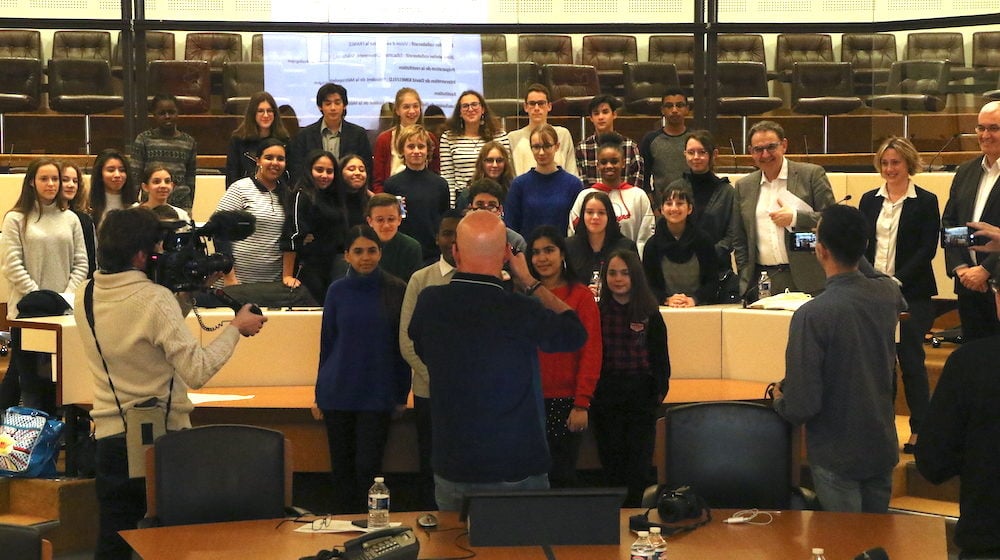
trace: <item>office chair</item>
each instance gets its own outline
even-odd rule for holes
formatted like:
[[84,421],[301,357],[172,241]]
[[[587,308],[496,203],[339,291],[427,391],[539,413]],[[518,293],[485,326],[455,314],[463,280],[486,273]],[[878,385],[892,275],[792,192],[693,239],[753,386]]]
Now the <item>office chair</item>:
[[166,434],[158,439],[147,453],[147,514],[141,525],[145,527],[275,518],[284,517],[291,502],[291,445],[281,432],[260,427],[239,425],[208,425]]
[[863,100],[853,94],[854,87],[851,62],[797,62],[793,65],[792,76],[792,109],[795,113],[821,115],[823,119],[823,154],[829,153],[829,115],[848,113],[863,106]]
[[689,486],[712,508],[812,509],[816,503],[814,493],[797,487],[798,463],[794,444],[796,431],[770,407],[762,404],[738,401],[696,403],[669,408],[661,421],[664,426],[665,458],[657,461],[658,481],[670,488]]
[[0,548],[3,552],[4,560],[52,560],[53,551],[51,542],[42,538],[38,529],[30,526],[0,524]]
[[746,154],[748,115],[764,113],[776,109],[782,105],[782,99],[768,95],[766,66],[762,62],[743,61],[717,62],[718,76],[718,94],[717,105],[719,114],[730,115],[739,115],[741,119],[741,135],[742,153]]

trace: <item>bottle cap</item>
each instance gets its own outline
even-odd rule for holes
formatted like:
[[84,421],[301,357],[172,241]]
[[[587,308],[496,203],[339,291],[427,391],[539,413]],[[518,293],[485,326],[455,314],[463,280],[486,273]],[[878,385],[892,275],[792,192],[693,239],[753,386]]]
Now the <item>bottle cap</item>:
[[642,530],[637,532],[638,537],[642,538],[644,537],[648,537],[649,535],[649,531]]
[[813,548],[812,550],[812,554],[815,555],[823,555],[824,553],[824,549],[822,548]]
[[384,477],[375,477],[374,480],[374,482],[379,483],[384,483]]

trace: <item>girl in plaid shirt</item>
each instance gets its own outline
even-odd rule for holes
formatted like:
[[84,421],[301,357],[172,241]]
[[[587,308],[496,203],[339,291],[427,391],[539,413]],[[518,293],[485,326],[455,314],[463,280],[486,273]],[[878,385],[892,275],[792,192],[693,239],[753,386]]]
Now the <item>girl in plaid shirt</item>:
[[666,328],[655,299],[649,288],[638,256],[630,251],[615,251],[610,255],[603,275],[600,306],[603,347],[602,370],[591,409],[591,420],[603,468],[611,486],[626,486],[629,490],[624,507],[638,507],[645,487],[651,482],[650,469],[653,451],[656,413],[667,392],[670,373]]

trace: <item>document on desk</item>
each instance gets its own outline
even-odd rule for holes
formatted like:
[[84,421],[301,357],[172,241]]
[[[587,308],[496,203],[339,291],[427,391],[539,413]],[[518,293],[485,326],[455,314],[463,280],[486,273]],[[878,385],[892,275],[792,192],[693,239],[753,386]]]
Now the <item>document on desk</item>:
[[[340,533],[351,532],[370,533],[381,529],[359,527],[348,520],[325,520],[321,518],[313,522],[308,522],[295,529],[295,532],[304,533]],[[390,522],[388,527],[396,527],[401,526],[401,522]]]
[[253,399],[256,395],[215,394],[201,393],[192,392],[188,394],[189,398],[194,405],[197,405],[209,402],[220,402],[229,401],[248,400]]

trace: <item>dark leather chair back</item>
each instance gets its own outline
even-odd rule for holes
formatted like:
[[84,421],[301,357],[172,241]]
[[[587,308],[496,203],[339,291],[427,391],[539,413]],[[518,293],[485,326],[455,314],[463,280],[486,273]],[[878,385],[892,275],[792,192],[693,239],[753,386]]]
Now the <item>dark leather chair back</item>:
[[693,83],[694,59],[694,37],[687,35],[650,35],[648,43],[648,61],[674,64],[676,69],[680,85],[689,86]]
[[[147,31],[145,35],[146,47],[146,63],[157,60],[176,60],[175,36],[173,32],[151,31]],[[119,68],[122,64],[121,45],[121,35],[119,31],[118,39],[114,46],[112,65]]]
[[766,65],[763,37],[758,34],[719,34],[717,43],[718,51],[717,58],[719,62],[742,61],[758,62]]
[[957,66],[965,66],[965,60],[964,39],[962,33],[956,32],[922,32],[920,33],[910,33],[907,38],[906,55],[904,60],[943,60],[948,61]]
[[792,80],[792,97],[793,103],[802,98],[837,97],[846,97],[853,96],[853,83],[851,62],[800,62],[793,65]]
[[634,62],[638,60],[636,38],[630,35],[588,35],[583,37],[583,47],[581,55],[581,64],[593,66],[600,72],[607,71],[622,72],[622,65],[627,62]]
[[912,60],[894,62],[891,68],[888,91],[891,94],[918,94],[942,97],[946,96],[946,89],[950,78],[949,65],[946,61]]
[[1,58],[0,63],[0,113],[10,112],[33,111],[39,108],[41,97],[41,64],[39,60],[34,58]]
[[115,95],[111,76],[110,65],[107,60],[65,59],[50,59],[48,64],[49,88],[49,104],[52,109],[61,112],[93,113],[106,111],[123,105],[123,97]]
[[895,35],[888,33],[876,33],[854,34],[848,33],[841,36],[841,62],[850,62],[855,70],[882,68],[888,69],[897,59],[897,55]]
[[734,401],[696,403],[669,408],[665,415],[666,437],[666,454],[665,475],[667,486],[671,488],[688,485],[713,508],[790,509],[795,483],[793,478],[792,427],[771,408],[762,404]]
[[630,113],[657,116],[661,115],[660,107],[664,93],[667,89],[680,87],[676,68],[672,63],[656,62],[630,62],[624,64],[624,83],[625,105]]
[[285,438],[281,432],[252,426],[226,425],[212,425],[169,433],[157,439],[154,445],[154,479],[153,502],[158,523],[165,526],[202,523],[277,518],[283,517],[286,500]]
[[488,62],[483,64],[483,94],[486,99],[510,99],[523,100],[528,86],[540,80],[539,66],[532,62]]
[[221,68],[224,61],[235,62],[243,61],[242,37],[237,33],[187,33],[185,47],[185,60],[207,60],[212,68]]
[[78,30],[76,31],[56,31],[53,36],[52,59],[58,59],[62,58],[75,59],[103,60],[110,63],[111,57],[111,43],[110,32],[104,31]]
[[0,30],[0,58],[32,58],[41,60],[42,56],[40,36],[40,32],[36,30]]
[[151,101],[153,95],[161,93],[170,93],[177,97],[178,110],[182,114],[200,114],[209,112],[210,106],[211,87],[208,61],[197,61],[157,60],[149,63],[147,78],[147,92]]
[[977,71],[977,81],[993,82],[1000,77],[1000,30],[990,32],[975,32],[973,36],[972,65]]
[[777,41],[775,70],[784,81],[790,81],[792,68],[795,62],[835,62],[831,36],[827,34],[809,33],[797,33],[795,34],[779,34]]
[[718,97],[746,97],[751,96],[768,97],[766,68],[762,62],[742,61],[723,62],[719,61],[717,65],[718,85]]
[[506,36],[502,34],[481,34],[481,41],[482,63],[494,62],[507,62],[508,58]]
[[252,95],[264,90],[264,62],[226,62],[223,67],[222,79],[223,97],[226,114],[243,114]]
[[572,42],[570,35],[524,34],[518,36],[518,60],[533,62],[542,66],[549,64],[573,64]]

